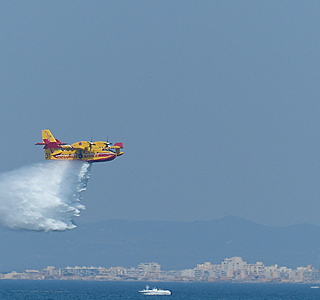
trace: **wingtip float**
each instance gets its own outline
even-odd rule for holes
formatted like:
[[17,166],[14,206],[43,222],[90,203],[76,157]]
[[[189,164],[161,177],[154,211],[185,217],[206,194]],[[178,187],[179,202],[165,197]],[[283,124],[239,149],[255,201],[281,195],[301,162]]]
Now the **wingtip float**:
[[42,130],[42,143],[37,143],[34,145],[44,145],[45,159],[50,160],[68,160],[85,161],[90,163],[95,162],[101,162],[110,161],[123,154],[125,152],[121,152],[121,149],[124,148],[123,143],[117,143],[113,145],[107,141],[95,141],[97,142],[81,141],[77,142],[70,145],[62,142],[54,137],[50,130],[46,129],[47,130]]

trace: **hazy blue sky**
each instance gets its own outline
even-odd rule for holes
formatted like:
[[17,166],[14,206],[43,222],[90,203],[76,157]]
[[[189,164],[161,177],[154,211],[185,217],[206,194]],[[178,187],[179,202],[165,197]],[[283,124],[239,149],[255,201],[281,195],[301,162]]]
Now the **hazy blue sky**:
[[1,139],[0,171],[4,172],[43,160],[43,149],[33,145],[41,140],[41,130],[49,128],[61,141],[72,143],[81,140],[97,140],[122,141],[125,145],[125,154],[113,162],[94,165],[83,203],[87,208],[76,223],[113,219],[140,220],[176,220],[180,221],[211,220],[230,215],[238,216],[260,223],[275,226],[305,222],[320,225],[320,73],[320,1],[118,1],[0,1],[0,25],[1,73],[0,100]]

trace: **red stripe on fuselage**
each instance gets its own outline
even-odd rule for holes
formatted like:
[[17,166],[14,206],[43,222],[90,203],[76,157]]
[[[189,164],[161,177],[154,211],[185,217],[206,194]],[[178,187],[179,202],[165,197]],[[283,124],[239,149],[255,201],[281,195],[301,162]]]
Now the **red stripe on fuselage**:
[[97,154],[98,158],[97,159],[87,160],[89,162],[97,162],[110,161],[116,158],[116,155],[114,154],[107,154],[109,155],[103,154]]

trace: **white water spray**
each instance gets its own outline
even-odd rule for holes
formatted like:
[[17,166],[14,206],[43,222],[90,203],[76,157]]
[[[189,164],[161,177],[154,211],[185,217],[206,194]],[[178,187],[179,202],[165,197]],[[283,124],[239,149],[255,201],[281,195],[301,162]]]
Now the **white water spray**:
[[61,231],[75,228],[74,217],[80,216],[80,211],[85,209],[84,205],[80,204],[81,196],[81,192],[86,189],[86,184],[90,175],[91,164],[85,162],[69,161],[51,161],[24,167],[20,169],[5,173],[0,174],[0,222],[5,226],[12,229],[18,229],[42,231]]

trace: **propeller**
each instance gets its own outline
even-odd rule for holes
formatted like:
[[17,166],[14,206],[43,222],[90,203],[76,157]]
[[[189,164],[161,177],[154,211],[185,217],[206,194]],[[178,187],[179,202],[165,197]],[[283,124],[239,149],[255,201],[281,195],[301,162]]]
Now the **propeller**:
[[92,150],[92,146],[96,144],[92,142],[92,135],[91,137],[91,141],[87,143],[91,144],[90,145],[89,148],[90,146],[90,152]]
[[108,135],[107,137],[107,141],[105,142],[105,146],[108,147],[112,145],[112,143],[109,143],[108,140]]
[[97,144],[93,143],[94,142],[89,142],[90,146],[89,145],[90,150],[92,150],[92,146]]

